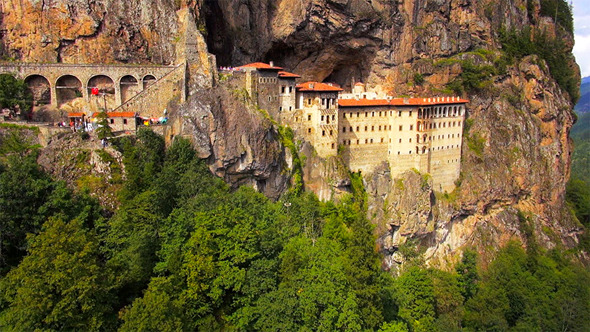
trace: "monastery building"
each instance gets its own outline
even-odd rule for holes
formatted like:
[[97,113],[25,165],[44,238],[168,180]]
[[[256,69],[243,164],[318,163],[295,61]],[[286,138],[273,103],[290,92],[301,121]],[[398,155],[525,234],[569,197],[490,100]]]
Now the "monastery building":
[[258,105],[281,123],[294,129],[295,133],[313,145],[319,156],[326,158],[340,154],[350,170],[369,173],[384,161],[388,161],[393,178],[411,168],[431,175],[436,190],[451,191],[460,173],[461,150],[466,100],[458,97],[404,98],[380,97],[374,92],[367,92],[363,83],[356,83],[350,93],[344,93],[342,88],[334,84],[315,82],[296,83],[297,76],[271,64],[253,63],[234,69],[243,80],[248,92]]

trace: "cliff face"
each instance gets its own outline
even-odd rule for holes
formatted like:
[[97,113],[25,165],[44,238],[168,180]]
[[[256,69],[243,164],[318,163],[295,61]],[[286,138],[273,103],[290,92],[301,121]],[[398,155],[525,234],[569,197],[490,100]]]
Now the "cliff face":
[[[499,28],[536,27],[565,41],[566,52],[570,51],[574,40],[550,19],[539,16],[539,1],[445,0],[304,0],[135,1],[131,3],[118,1],[8,1],[3,2],[1,25],[6,32],[2,35],[3,54],[25,61],[99,62],[105,61],[169,63],[175,61],[181,25],[177,9],[193,11],[198,30],[205,33],[208,51],[216,54],[218,65],[233,66],[252,61],[270,61],[303,75],[303,79],[328,80],[349,87],[353,80],[362,80],[372,89],[398,95],[439,95],[462,71],[461,62],[467,60],[477,65],[493,65],[499,53],[479,51],[499,49]],[[428,177],[410,172],[401,179],[391,179],[386,166],[373,174],[364,174],[369,198],[369,215],[375,221],[380,245],[391,267],[399,260],[396,248],[413,238],[426,250],[426,255],[433,264],[445,265],[456,260],[461,248],[474,245],[490,251],[514,237],[530,242],[534,233],[537,242],[546,247],[575,245],[580,228],[565,205],[564,195],[572,146],[567,136],[573,121],[570,98],[556,83],[542,59],[532,56],[508,65],[505,71],[484,77],[486,85],[478,91],[468,93],[468,121],[463,144],[461,181],[453,194],[434,193]],[[251,183],[275,198],[286,186],[285,154],[270,123],[227,90],[211,91],[202,83],[191,90],[192,96],[178,117],[186,120],[185,134],[193,135],[203,157],[209,158],[213,171],[234,183]],[[304,170],[307,187],[327,198],[347,185],[335,162],[309,159]],[[577,67],[570,57],[571,67]]]

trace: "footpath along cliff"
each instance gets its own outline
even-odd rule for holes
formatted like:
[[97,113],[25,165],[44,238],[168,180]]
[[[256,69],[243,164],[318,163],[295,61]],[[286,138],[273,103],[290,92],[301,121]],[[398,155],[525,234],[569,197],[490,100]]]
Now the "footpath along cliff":
[[[6,1],[2,3],[0,22],[2,31],[1,52],[6,59],[33,62],[177,63],[186,53],[202,62],[211,61],[207,52],[214,54],[217,62],[194,67],[188,101],[175,116],[183,122],[183,134],[192,136],[201,156],[209,161],[212,171],[235,185],[250,183],[271,197],[279,197],[289,182],[290,153],[281,144],[276,126],[232,87],[217,83],[217,74],[203,69],[218,66],[234,66],[255,61],[271,61],[303,76],[303,80],[332,81],[348,89],[353,81],[363,81],[370,89],[396,95],[440,96],[458,93],[470,100],[463,143],[461,176],[453,193],[436,193],[428,176],[410,171],[401,179],[392,179],[386,164],[372,174],[363,174],[369,202],[369,217],[373,220],[386,267],[394,267],[403,261],[399,248],[417,245],[431,264],[444,267],[456,262],[463,247],[475,246],[485,257],[513,237],[529,245],[532,239],[544,247],[574,247],[583,229],[565,204],[565,184],[568,179],[572,145],[567,135],[574,121],[572,110],[580,75],[571,53],[573,42],[571,21],[566,8],[557,8],[558,15],[548,15],[548,3],[566,4],[562,1],[516,0],[509,2],[461,0],[321,0],[117,1]],[[319,193],[322,198],[338,197],[351,184],[336,160],[318,160],[306,145],[301,151],[308,156],[303,172],[306,187]],[[187,51],[186,45],[198,45]]]

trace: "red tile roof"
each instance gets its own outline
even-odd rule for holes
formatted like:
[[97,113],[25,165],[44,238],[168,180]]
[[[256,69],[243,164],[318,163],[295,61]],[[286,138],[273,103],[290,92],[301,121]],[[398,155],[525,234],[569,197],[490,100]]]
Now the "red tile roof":
[[68,113],[68,117],[70,118],[71,117],[83,117],[85,114],[81,112],[70,112],[72,113]]
[[[108,112],[107,115],[107,117],[111,118],[116,117],[125,117],[129,118],[137,116],[136,115],[136,113],[132,112]],[[98,116],[100,113],[101,112],[96,112],[91,116],[95,117],[99,117]]]
[[254,62],[256,63],[252,63],[237,67],[237,69],[244,68],[253,68],[261,70],[281,70],[284,68],[275,66],[270,66],[269,64],[258,62]]
[[300,78],[301,76],[296,74],[283,71],[279,71],[278,75],[282,78]]
[[297,89],[300,91],[304,91],[304,92],[308,91],[327,92],[334,92],[343,91],[343,89],[338,86],[338,85],[330,83],[308,82],[306,82],[301,84],[297,85]]
[[390,100],[384,99],[339,99],[338,102],[340,107],[359,107],[382,106],[425,106],[434,105],[457,104],[464,104],[470,101],[456,97],[439,97],[437,98],[395,98]]

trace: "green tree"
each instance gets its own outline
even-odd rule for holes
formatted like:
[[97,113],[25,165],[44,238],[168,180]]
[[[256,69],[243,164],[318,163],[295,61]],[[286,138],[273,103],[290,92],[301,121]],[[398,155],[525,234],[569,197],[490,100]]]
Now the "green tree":
[[416,266],[412,266],[406,271],[395,281],[397,301],[399,309],[399,317],[408,322],[413,331],[435,331],[436,307],[435,309],[436,301],[433,282],[429,275],[428,271]]
[[98,121],[97,124],[98,126],[96,130],[97,136],[99,140],[110,138],[114,136],[108,120],[108,115],[106,111],[101,111],[103,112],[98,113],[97,117]]
[[458,263],[455,269],[459,276],[458,278],[459,286],[461,289],[461,293],[466,301],[473,297],[477,291],[477,281],[479,277],[477,269],[477,254],[475,251],[468,249],[464,250],[462,259],[460,263]]
[[0,108],[7,108],[13,111],[20,110],[21,114],[27,115],[31,110],[33,98],[31,93],[24,81],[16,78],[9,74],[0,74]]
[[85,229],[81,220],[74,220],[67,223],[59,219],[51,218],[44,224],[43,231],[32,239],[28,253],[19,266],[10,272],[0,283],[0,291],[3,310],[0,314],[0,326],[3,330],[12,331],[55,330],[82,330],[93,331],[111,328],[107,315],[111,309],[110,276],[101,259],[97,239],[93,231]]

